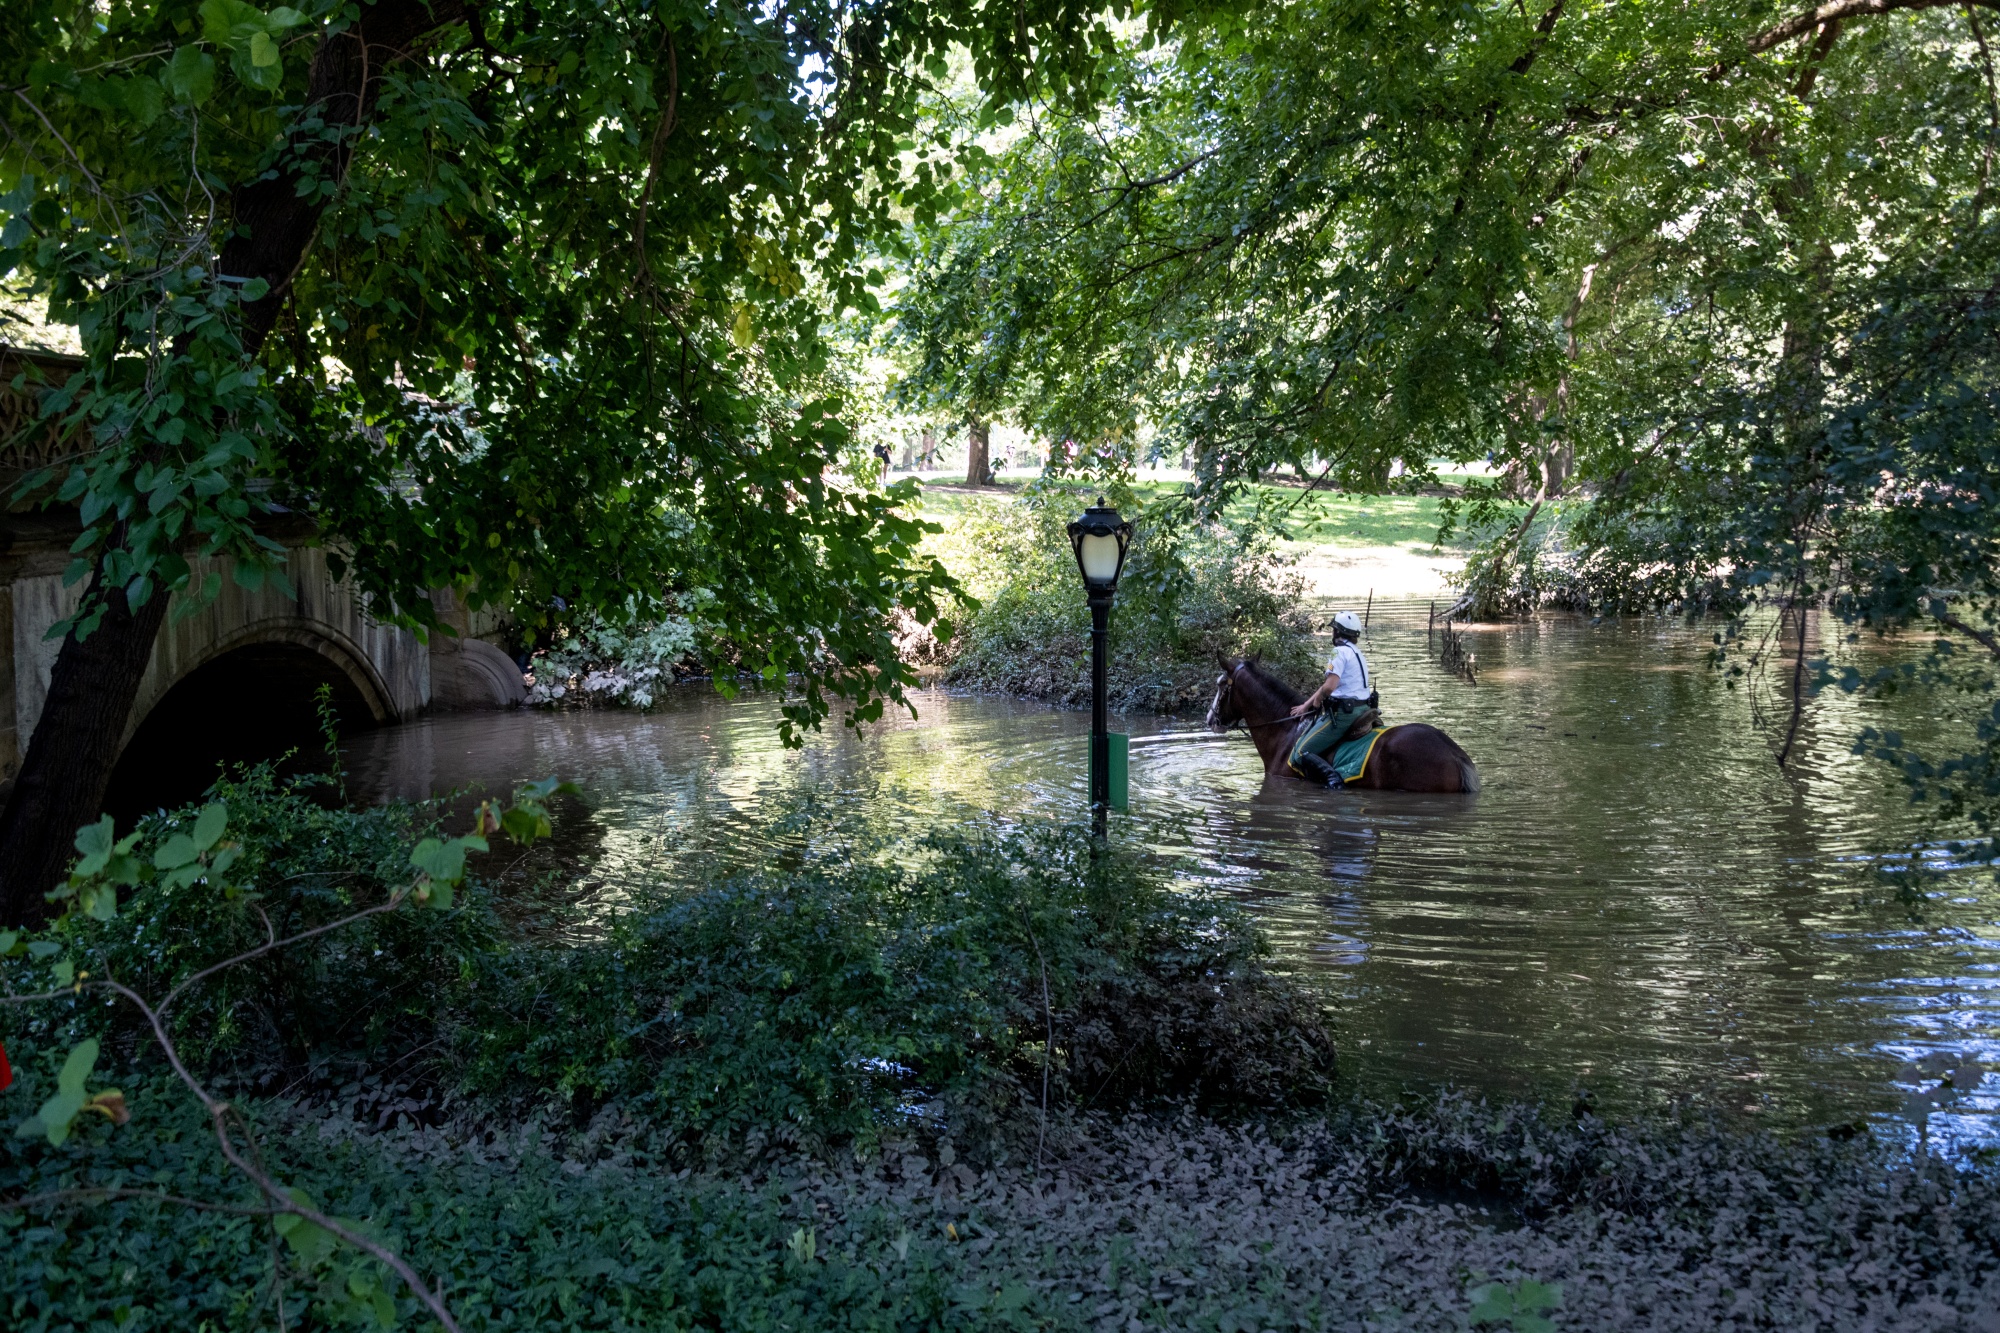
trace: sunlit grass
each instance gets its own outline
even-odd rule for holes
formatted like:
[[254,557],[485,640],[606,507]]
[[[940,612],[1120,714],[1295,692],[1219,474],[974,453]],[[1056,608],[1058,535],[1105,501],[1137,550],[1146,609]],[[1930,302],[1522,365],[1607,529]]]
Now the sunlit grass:
[[[1294,548],[1356,548],[1394,546],[1427,553],[1434,549],[1444,516],[1445,497],[1429,495],[1377,495],[1323,490],[1309,491],[1298,485],[1261,484],[1231,504],[1227,517],[1246,526],[1259,515]],[[923,517],[950,525],[981,505],[1008,503],[1033,474],[1002,474],[999,486],[973,491],[956,478],[944,476],[923,477]],[[1130,487],[1149,504],[1179,493],[1185,484],[1179,481],[1140,479]],[[1076,494],[1080,504],[1087,503],[1095,489],[1090,482],[1068,481],[1055,483]],[[1441,549],[1458,553],[1472,547],[1463,532],[1455,532]]]
[[[1291,513],[1284,527],[1289,540],[1302,545],[1347,547],[1396,546],[1428,551],[1435,547],[1443,517],[1442,496],[1382,496],[1335,492],[1308,494]],[[1461,550],[1470,547],[1463,533],[1455,533],[1444,549]],[[1285,502],[1282,488],[1278,488],[1280,505]]]

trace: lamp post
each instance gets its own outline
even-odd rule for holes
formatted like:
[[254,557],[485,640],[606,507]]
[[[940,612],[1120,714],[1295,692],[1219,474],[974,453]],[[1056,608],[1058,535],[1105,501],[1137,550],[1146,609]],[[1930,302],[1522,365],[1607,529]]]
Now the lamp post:
[[1092,618],[1092,724],[1089,775],[1089,793],[1095,834],[1104,835],[1110,792],[1110,740],[1107,729],[1106,681],[1109,614],[1134,528],[1101,498],[1066,528],[1084,583]]

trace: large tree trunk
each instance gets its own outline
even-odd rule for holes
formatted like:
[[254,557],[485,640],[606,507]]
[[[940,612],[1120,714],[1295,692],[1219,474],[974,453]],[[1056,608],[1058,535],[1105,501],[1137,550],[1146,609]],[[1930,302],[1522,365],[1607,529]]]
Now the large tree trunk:
[[976,487],[991,484],[993,477],[990,465],[990,423],[973,417],[968,423],[968,446],[967,485]]
[[[134,612],[116,588],[101,594],[105,612],[96,629],[80,641],[73,632],[60,649],[45,704],[0,821],[0,923],[38,925],[48,914],[44,894],[62,878],[78,827],[93,820],[111,774],[143,674],[166,612],[167,596],[158,590]],[[246,357],[256,357],[289,295],[291,280],[304,260],[326,204],[319,191],[298,189],[308,168],[319,178],[343,178],[353,136],[329,145],[321,127],[358,126],[370,116],[384,68],[408,56],[415,42],[466,15],[459,0],[384,0],[363,8],[356,26],[323,40],[313,58],[303,120],[313,120],[268,177],[233,190],[229,206],[235,226],[220,258],[220,273],[232,278],[263,278],[269,294],[245,307],[242,331]],[[101,597],[94,580],[85,605]]]
[[[40,719],[0,821],[0,918],[11,925],[36,925],[46,918],[48,907],[43,895],[63,878],[76,830],[94,817],[109,780],[128,718],[167,606],[168,596],[158,591],[133,613],[121,588],[103,593],[104,614],[95,631],[80,640],[74,630],[62,642]],[[101,590],[93,584],[88,596],[96,599]]]
[[238,187],[231,195],[231,212],[237,228],[224,248],[219,271],[231,277],[266,279],[271,289],[261,300],[245,306],[245,348],[253,356],[275,324],[311,242],[327,201],[316,188],[301,198],[300,185],[309,168],[315,179],[343,180],[356,135],[344,135],[329,145],[324,128],[359,126],[371,118],[384,69],[407,58],[425,37],[468,16],[461,0],[380,0],[362,7],[354,27],[323,40],[314,55],[302,121],[319,122],[298,131],[292,153],[284,155],[267,178]]

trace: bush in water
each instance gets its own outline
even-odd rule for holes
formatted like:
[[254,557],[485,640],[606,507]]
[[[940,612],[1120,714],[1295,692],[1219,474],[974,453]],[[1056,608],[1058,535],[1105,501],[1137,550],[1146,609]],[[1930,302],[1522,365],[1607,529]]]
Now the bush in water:
[[[713,627],[700,624],[697,616],[668,613],[618,624],[593,615],[561,628],[551,643],[535,653],[530,662],[528,699],[530,703],[575,706],[603,704],[650,708],[660,692],[680,679],[708,674],[700,662],[699,650],[711,645],[717,637]],[[706,600],[697,593],[678,599],[675,604],[698,608]]]
[[[663,885],[616,917],[522,938],[498,917],[490,890],[469,879],[449,911],[375,916],[217,975],[188,993],[171,1022],[188,1058],[248,1085],[326,1089],[332,1067],[391,1069],[439,1094],[582,1106],[629,1098],[689,1151],[711,1155],[782,1142],[821,1146],[874,1138],[912,1111],[995,1118],[1021,1103],[1054,1103],[1120,1104],[1166,1091],[1261,1106],[1308,1100],[1330,1085],[1335,1054],[1317,995],[1268,970],[1264,941],[1229,903],[1174,890],[1124,857],[1093,855],[1087,838],[1062,828],[958,829],[895,845],[807,821],[772,829],[770,863],[699,885]],[[431,807],[325,810],[308,784],[280,784],[263,771],[217,786],[241,849],[230,894],[156,879],[135,889],[110,920],[72,913],[55,935],[91,967],[154,994],[265,938],[265,917],[280,936],[338,918],[406,880],[410,849],[436,822]],[[149,1039],[115,1009],[68,1003],[14,1032],[48,1041],[95,1035],[123,1054]],[[143,860],[192,822],[188,812],[149,819],[134,850]]]
[[909,1115],[994,1120],[1012,1107],[1125,1101],[1166,1092],[1263,1106],[1318,1097],[1333,1079],[1334,1048],[1316,996],[1266,969],[1264,943],[1236,908],[1172,889],[1122,859],[1093,857],[1087,838],[1060,829],[942,831],[911,846],[798,855],[616,921],[600,941],[519,949],[495,957],[465,1025],[464,1078],[480,1092],[525,1088],[635,1101],[652,1124],[709,1153],[782,1142],[818,1148],[835,1141],[873,1141]]
[[[1303,682],[1320,674],[1309,622],[1297,607],[1304,587],[1274,552],[1218,525],[1193,522],[1184,505],[1171,500],[1144,507],[1130,490],[1113,485],[1104,492],[1137,527],[1114,609],[1108,672],[1113,707],[1172,712],[1206,705],[1213,691],[1217,655],[1261,654],[1282,675]],[[960,629],[937,653],[952,684],[1084,706],[1090,702],[1090,619],[1065,527],[1080,511],[1079,495],[1058,485],[1027,486],[1017,501],[977,505],[929,544],[980,603],[952,617]]]

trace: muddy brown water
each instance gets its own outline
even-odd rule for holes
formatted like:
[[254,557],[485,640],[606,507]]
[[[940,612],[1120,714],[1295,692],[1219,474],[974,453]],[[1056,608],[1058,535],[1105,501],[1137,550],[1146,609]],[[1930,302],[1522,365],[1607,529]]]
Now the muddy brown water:
[[[1690,1098],[1794,1126],[1871,1117],[1890,1134],[1909,1132],[1909,1061],[1968,1050],[2000,1067],[2000,939],[1987,870],[1958,870],[1918,916],[1894,904],[1878,868],[1918,819],[1886,772],[1849,754],[1855,731],[1872,721],[1920,734],[1940,724],[1913,702],[1890,706],[1829,692],[1807,714],[1789,776],[1772,762],[1783,695],[1730,687],[1703,661],[1714,627],[1672,620],[1548,617],[1469,631],[1479,684],[1446,675],[1428,657],[1423,604],[1375,605],[1366,643],[1390,720],[1429,720],[1453,734],[1477,760],[1485,788],[1473,797],[1327,793],[1294,781],[1266,781],[1247,738],[1206,734],[1198,718],[1122,717],[1113,725],[1132,734],[1132,807],[1113,827],[1178,877],[1238,897],[1270,931],[1281,960],[1331,984],[1354,1078],[1379,1090],[1453,1083],[1504,1096],[1564,1097],[1585,1086],[1610,1106]],[[915,697],[921,714],[783,750],[775,729],[778,700],[685,688],[648,714],[614,711],[444,716],[357,737],[348,749],[350,787],[365,798],[415,797],[557,773],[584,786],[594,891],[610,910],[636,881],[684,878],[761,854],[774,816],[813,801],[893,832],[971,816],[1074,816],[1083,800],[1087,715],[1030,702],[928,690]],[[1928,1120],[1933,1141],[2000,1144],[2000,1073]]]

